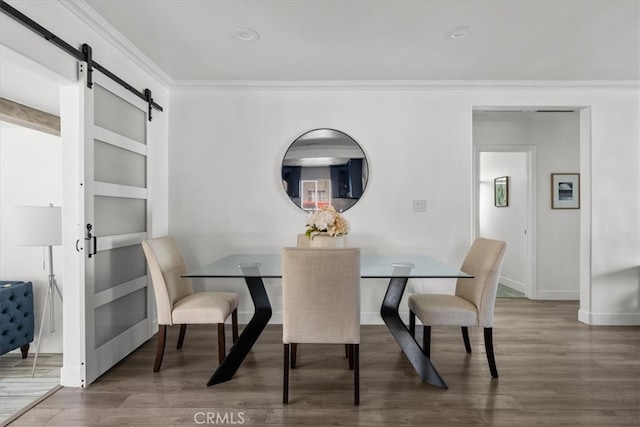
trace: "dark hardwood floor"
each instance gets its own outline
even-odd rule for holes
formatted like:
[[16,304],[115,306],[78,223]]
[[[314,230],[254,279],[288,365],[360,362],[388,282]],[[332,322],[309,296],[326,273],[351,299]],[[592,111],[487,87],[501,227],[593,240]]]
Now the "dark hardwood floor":
[[120,425],[185,426],[203,425],[412,426],[635,426],[640,425],[640,327],[597,327],[585,325],[576,320],[578,307],[576,302],[531,301],[526,299],[498,299],[493,336],[500,379],[492,379],[488,370],[481,329],[470,329],[473,355],[466,355],[459,328],[432,328],[432,360],[450,387],[446,391],[422,383],[384,326],[363,326],[361,346],[361,405],[353,407],[352,378],[342,346],[301,345],[298,357],[298,368],[291,373],[289,406],[282,405],[282,346],[280,325],[269,325],[232,381],[211,387],[205,385],[217,362],[215,327],[189,327],[182,351],[174,350],[179,327],[171,327],[161,372],[152,373],[156,340],[152,339],[86,389],[63,388],[20,417],[11,426],[116,426]]

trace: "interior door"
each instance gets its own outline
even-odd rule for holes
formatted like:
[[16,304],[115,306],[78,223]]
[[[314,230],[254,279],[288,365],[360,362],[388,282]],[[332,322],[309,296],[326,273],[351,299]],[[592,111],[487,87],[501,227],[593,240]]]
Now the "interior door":
[[150,335],[150,294],[147,286],[146,263],[140,243],[146,238],[148,222],[147,196],[147,104],[100,74],[93,73],[93,89],[84,86],[84,179],[81,185],[84,218],[81,224],[84,234],[84,285],[85,385],[89,384],[147,340]]

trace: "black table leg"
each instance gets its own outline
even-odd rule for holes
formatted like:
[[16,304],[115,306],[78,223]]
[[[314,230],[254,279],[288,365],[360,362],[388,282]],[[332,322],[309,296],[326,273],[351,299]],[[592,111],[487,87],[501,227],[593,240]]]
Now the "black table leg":
[[231,380],[233,376],[238,369],[268,323],[272,313],[272,309],[261,277],[245,277],[245,278],[255,309],[254,315],[250,321],[245,327],[236,342],[232,347],[223,361],[218,367],[209,380],[206,386],[209,386]]
[[428,383],[441,388],[448,389],[447,385],[425,354],[400,317],[398,312],[398,308],[408,280],[407,278],[396,277],[390,280],[386,294],[380,312],[383,319],[388,328],[415,369],[419,374],[423,382]]

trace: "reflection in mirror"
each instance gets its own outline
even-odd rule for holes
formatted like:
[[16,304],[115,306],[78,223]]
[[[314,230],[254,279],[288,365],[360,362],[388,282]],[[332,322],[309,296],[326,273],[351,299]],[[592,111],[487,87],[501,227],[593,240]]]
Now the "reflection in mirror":
[[368,178],[368,165],[364,152],[355,140],[343,132],[331,129],[316,129],[303,134],[294,141],[285,154],[282,165],[282,180],[285,191],[295,205],[306,211],[315,211],[326,205],[332,205],[340,212],[347,210],[357,202],[364,192]]

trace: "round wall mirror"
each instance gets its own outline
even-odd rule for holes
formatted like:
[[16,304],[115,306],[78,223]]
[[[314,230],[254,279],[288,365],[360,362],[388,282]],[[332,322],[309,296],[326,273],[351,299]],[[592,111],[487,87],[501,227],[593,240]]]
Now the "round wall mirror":
[[282,164],[282,179],[284,190],[295,205],[308,212],[320,209],[326,205],[332,205],[338,212],[344,212],[355,204],[362,196],[368,180],[368,165],[364,152],[358,143],[348,135],[340,131],[332,129],[316,129],[305,133],[296,139],[290,146],[285,154]]

